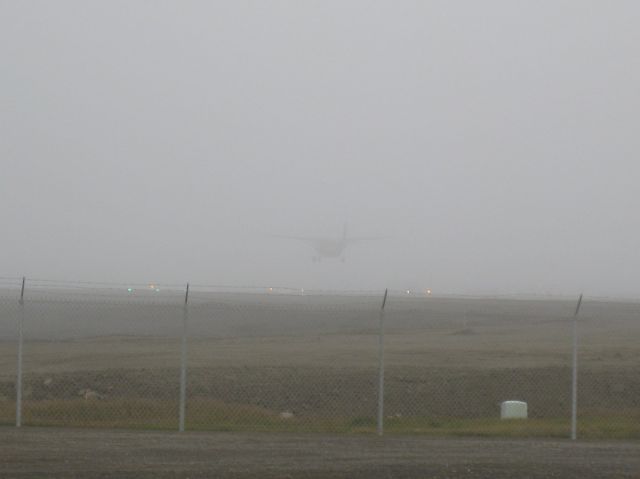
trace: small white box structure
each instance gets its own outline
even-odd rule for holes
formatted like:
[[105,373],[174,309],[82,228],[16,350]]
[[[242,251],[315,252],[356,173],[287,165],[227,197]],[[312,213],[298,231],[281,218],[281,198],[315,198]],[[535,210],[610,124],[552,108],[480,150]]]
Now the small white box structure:
[[525,419],[528,417],[527,402],[510,400],[501,403],[501,419]]

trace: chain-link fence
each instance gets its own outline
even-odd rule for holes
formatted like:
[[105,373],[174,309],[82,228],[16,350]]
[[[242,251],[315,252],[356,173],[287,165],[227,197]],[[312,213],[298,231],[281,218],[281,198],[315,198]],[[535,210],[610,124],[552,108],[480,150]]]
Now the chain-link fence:
[[[382,293],[331,293],[279,288],[228,289],[191,286],[188,296],[181,285],[104,285],[27,280],[22,302],[21,281],[5,278],[0,285],[0,425],[107,427],[242,431],[376,432],[451,435],[544,436],[571,436],[572,388],[573,301],[435,297],[422,292],[391,292],[381,315]],[[640,303],[585,300],[578,316],[577,435],[582,438],[640,438]],[[528,419],[501,419],[501,403],[512,400],[526,402]],[[383,338],[384,362],[379,360]]]

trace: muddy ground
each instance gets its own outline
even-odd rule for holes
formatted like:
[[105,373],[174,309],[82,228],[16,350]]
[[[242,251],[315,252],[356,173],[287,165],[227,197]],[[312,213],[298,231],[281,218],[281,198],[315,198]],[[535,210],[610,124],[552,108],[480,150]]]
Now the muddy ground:
[[23,429],[1,428],[0,433],[0,478],[129,478],[308,478],[365,478],[369,479],[410,478],[469,478],[480,479],[521,478],[560,478],[567,479],[640,478],[640,444],[624,442],[580,442],[541,440],[438,439],[419,437],[384,437],[332,435],[207,433],[168,433],[27,428]]

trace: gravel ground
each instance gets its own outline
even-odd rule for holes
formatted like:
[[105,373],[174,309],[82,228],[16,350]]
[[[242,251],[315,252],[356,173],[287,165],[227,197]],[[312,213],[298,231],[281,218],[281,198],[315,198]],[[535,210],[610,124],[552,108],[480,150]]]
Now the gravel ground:
[[123,478],[127,477],[144,478],[363,478],[371,479],[406,478],[577,478],[640,478],[640,442],[576,442],[552,440],[491,440],[476,438],[453,438],[345,436],[282,434],[184,433],[79,430],[75,429],[1,428],[0,433],[0,477],[5,478]]

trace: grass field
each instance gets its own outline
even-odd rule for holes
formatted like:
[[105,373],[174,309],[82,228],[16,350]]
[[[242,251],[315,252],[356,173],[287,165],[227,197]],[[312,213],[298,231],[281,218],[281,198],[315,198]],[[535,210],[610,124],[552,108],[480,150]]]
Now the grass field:
[[[25,404],[24,422],[31,426],[55,426],[112,429],[173,430],[177,428],[177,403],[148,400],[111,400],[92,403],[77,399],[65,401],[41,401]],[[212,400],[199,400],[191,401],[192,406],[187,423],[187,429],[195,431],[242,432],[252,431],[273,432],[360,434],[374,434],[376,430],[375,420],[370,417],[312,417],[284,419],[272,411],[260,408],[238,405],[228,405]],[[542,437],[567,438],[571,427],[567,418],[515,420],[502,420],[494,418],[467,419],[463,418],[440,419],[431,417],[414,416],[405,418],[389,417],[385,423],[385,434],[405,434],[439,436],[494,437]],[[581,418],[578,433],[581,439],[613,439],[640,440],[639,415],[635,412],[618,416],[596,415]],[[13,411],[2,408],[2,416],[9,417]]]
[[[187,428],[192,430],[321,432],[367,434],[375,432],[379,297],[309,297],[228,294],[195,299],[189,315]],[[569,434],[571,377],[571,301],[551,301],[391,297],[385,317],[385,427],[388,434],[565,437]],[[183,310],[175,303],[56,300],[44,297],[25,307],[23,418],[24,425],[115,428],[176,429],[178,421],[180,339]],[[579,433],[581,438],[640,439],[640,304],[616,302],[585,302],[580,318]],[[11,424],[15,421],[15,304],[0,301],[0,423]],[[511,399],[528,401],[530,420],[500,421],[499,402]]]

